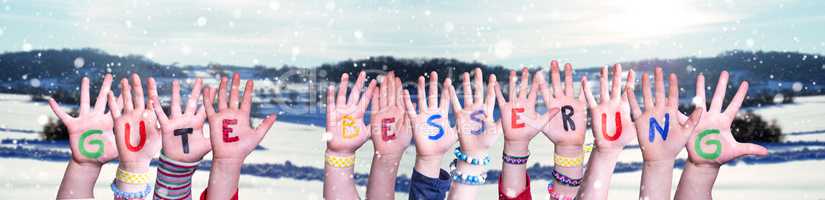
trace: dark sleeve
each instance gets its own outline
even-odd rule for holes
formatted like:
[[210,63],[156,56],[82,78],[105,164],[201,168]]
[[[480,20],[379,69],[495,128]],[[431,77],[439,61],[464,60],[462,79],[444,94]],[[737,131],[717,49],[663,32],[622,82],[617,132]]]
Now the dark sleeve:
[[530,179],[529,175],[525,172],[526,179],[525,183],[526,183],[525,189],[521,192],[515,197],[509,197],[503,193],[503,187],[500,178],[498,183],[499,189],[499,200],[530,200],[532,199],[531,194],[530,183]]
[[441,200],[445,199],[447,191],[449,191],[451,181],[449,173],[442,169],[441,168],[439,176],[437,179],[428,177],[414,170],[412,174],[411,179],[409,194],[409,200],[434,200],[438,199]]

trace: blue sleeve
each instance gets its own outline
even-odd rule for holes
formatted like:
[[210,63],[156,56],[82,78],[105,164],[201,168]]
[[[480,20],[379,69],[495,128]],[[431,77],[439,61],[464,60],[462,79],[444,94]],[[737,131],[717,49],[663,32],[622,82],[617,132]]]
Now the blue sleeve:
[[439,176],[437,179],[428,177],[414,170],[412,174],[411,179],[409,194],[409,200],[433,200],[437,199],[441,200],[445,199],[447,191],[449,191],[451,181],[449,173],[442,169],[441,168]]

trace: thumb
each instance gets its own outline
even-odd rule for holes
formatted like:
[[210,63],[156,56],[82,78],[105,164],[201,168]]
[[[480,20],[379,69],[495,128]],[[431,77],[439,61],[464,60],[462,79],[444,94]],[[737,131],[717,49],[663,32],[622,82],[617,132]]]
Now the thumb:
[[255,130],[255,131],[259,136],[260,137],[259,142],[268,132],[268,131],[276,121],[277,117],[275,114],[271,114],[265,118],[262,122]]
[[738,143],[736,149],[736,157],[738,157],[748,155],[753,155],[764,156],[768,155],[768,151],[767,148],[763,147],[763,146],[751,143]]

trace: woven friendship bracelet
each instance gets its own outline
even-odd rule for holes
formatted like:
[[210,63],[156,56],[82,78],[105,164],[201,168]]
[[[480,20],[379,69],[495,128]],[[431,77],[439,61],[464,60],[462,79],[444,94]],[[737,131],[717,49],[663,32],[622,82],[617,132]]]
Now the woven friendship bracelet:
[[152,192],[152,187],[150,184],[146,184],[146,188],[142,191],[138,192],[125,192],[118,189],[116,185],[116,181],[113,181],[111,185],[111,190],[113,191],[115,199],[144,199],[148,194]]
[[325,160],[328,165],[338,168],[346,168],[351,167],[354,165],[355,161],[355,157],[354,155],[345,157],[342,157],[327,155]]
[[486,165],[490,163],[491,161],[490,157],[487,154],[483,159],[479,158],[476,158],[470,157],[466,154],[461,151],[460,147],[456,147],[454,151],[454,154],[457,159],[465,162],[472,165]]
[[554,156],[554,161],[556,166],[565,167],[574,167],[581,166],[583,162],[583,156],[573,157],[565,157],[557,154],[555,155]]
[[118,168],[116,175],[116,180],[118,180],[124,183],[135,184],[146,184],[150,182],[150,174],[149,172],[143,173],[135,173],[126,171],[122,169]]
[[472,185],[478,185],[485,184],[486,182],[486,173],[482,173],[479,175],[470,175],[459,172],[456,166],[458,160],[454,159],[450,165],[450,171],[451,179],[456,182],[461,184]]
[[551,180],[548,184],[547,188],[548,192],[549,193],[552,200],[575,200],[575,196],[571,196],[563,195],[556,191],[553,185],[553,181]]
[[191,180],[194,173],[198,166],[199,162],[187,162],[177,161],[168,157],[161,153],[157,170],[157,177],[154,195],[154,199],[191,199]]
[[552,172],[552,174],[555,180],[562,184],[573,187],[577,187],[581,185],[582,181],[582,178],[576,179],[571,178],[562,174],[556,170],[554,169]]
[[507,155],[505,152],[502,156],[503,161],[508,164],[516,165],[520,165],[524,164],[528,161],[529,155],[525,156],[515,156]]

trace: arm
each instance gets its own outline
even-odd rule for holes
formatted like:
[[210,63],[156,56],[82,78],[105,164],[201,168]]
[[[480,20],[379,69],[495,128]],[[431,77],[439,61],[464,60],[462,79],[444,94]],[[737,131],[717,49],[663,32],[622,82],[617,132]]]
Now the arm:
[[49,104],[52,110],[64,124],[67,128],[72,159],[69,161],[57,194],[57,199],[67,199],[94,198],[93,192],[95,183],[98,177],[102,165],[117,157],[118,153],[112,133],[113,122],[111,117],[105,111],[107,100],[106,96],[110,91],[112,80],[111,75],[106,74],[94,107],[90,108],[89,89],[89,79],[84,77],[81,82],[81,92],[80,97],[79,116],[73,117],[63,111],[54,99],[49,99]]
[[730,127],[746,95],[748,88],[747,82],[743,82],[727,108],[723,112],[722,107],[728,80],[728,72],[722,71],[709,109],[705,110],[704,76],[700,74],[697,78],[697,110],[705,111],[692,133],[686,145],[689,154],[689,158],[681,177],[676,193],[675,199],[711,199],[712,188],[722,164],[742,156],[751,155],[767,155],[768,151],[764,147],[749,143],[740,143],[735,140],[731,133]]
[[364,114],[376,84],[374,80],[370,82],[367,91],[358,98],[366,77],[366,72],[360,72],[355,84],[348,99],[346,97],[349,81],[346,73],[342,75],[337,97],[335,95],[335,88],[331,85],[327,90],[327,126],[325,138],[330,138],[327,142],[325,160],[324,199],[357,199],[359,198],[353,177],[354,171],[355,151],[363,145],[370,136],[370,129],[364,123]]
[[[595,139],[596,147],[592,152],[589,160],[588,167],[584,175],[582,186],[577,196],[582,199],[608,199],[609,184],[619,156],[625,145],[636,137],[636,130],[631,117],[627,95],[620,90],[620,77],[622,73],[621,65],[615,64],[613,70],[613,77],[612,88],[608,92],[608,70],[606,66],[601,70],[600,87],[600,103],[597,103],[592,93],[586,76],[582,78],[582,88],[584,89],[593,121],[592,126],[592,132]],[[634,80],[634,73],[632,70],[628,72],[625,90],[632,92]]]
[[[493,111],[495,103],[495,94],[494,89],[497,81],[495,75],[490,75],[486,93],[484,92],[483,77],[481,69],[477,68],[474,71],[473,92],[470,88],[470,77],[469,73],[463,73],[464,97],[464,107],[460,104],[454,89],[453,85],[448,85],[449,92],[451,96],[453,110],[456,115],[457,130],[460,144],[460,150],[457,154],[457,159],[453,161],[455,168],[450,171],[453,181],[448,199],[477,199],[478,185],[484,184],[487,171],[486,167],[489,163],[481,160],[490,159],[486,152],[498,137],[501,131],[501,123],[496,123],[493,118]],[[472,162],[473,158],[482,162]],[[460,157],[461,153],[467,157]]]
[[370,171],[367,189],[367,199],[394,199],[396,178],[400,160],[404,152],[409,145],[412,138],[411,128],[409,120],[403,112],[405,111],[402,96],[402,89],[401,80],[395,77],[393,72],[389,72],[382,82],[378,95],[373,95],[371,103],[371,136],[375,151]]
[[245,159],[262,140],[276,120],[276,115],[270,115],[256,128],[252,128],[250,117],[254,84],[252,80],[247,80],[242,99],[239,95],[240,77],[239,73],[233,73],[231,90],[227,94],[227,77],[222,77],[217,93],[218,99],[218,108],[217,113],[213,105],[216,91],[209,87],[205,88],[203,101],[206,115],[210,128],[210,139],[213,152],[212,167],[210,172],[207,197],[211,199],[229,199],[237,193],[241,168]]

